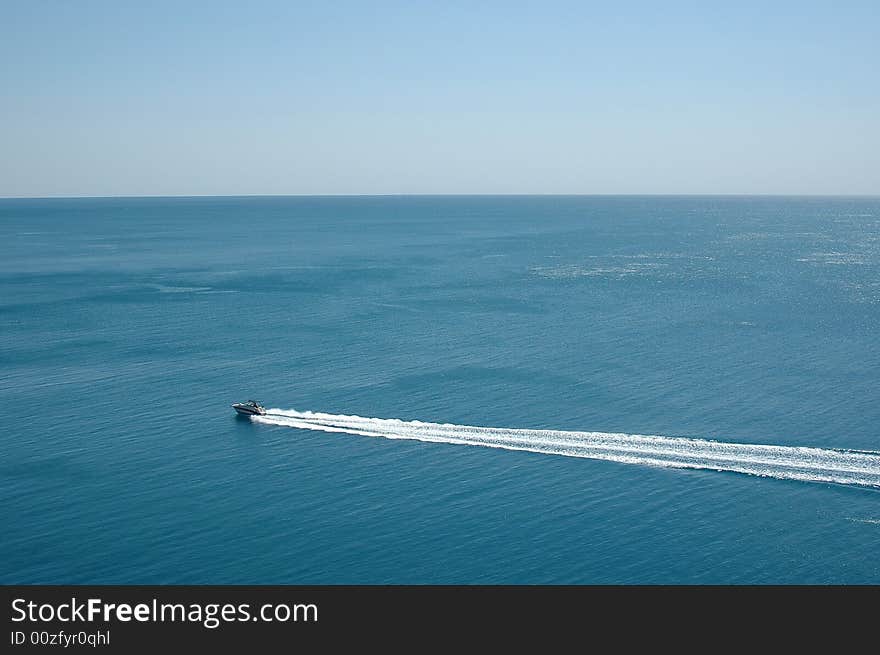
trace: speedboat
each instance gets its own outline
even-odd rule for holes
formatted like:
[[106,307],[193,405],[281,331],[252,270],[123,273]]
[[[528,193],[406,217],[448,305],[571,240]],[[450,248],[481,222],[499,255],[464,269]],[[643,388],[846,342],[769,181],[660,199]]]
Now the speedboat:
[[265,415],[266,411],[259,401],[253,400],[249,400],[243,403],[235,403],[231,405],[239,414],[246,415]]

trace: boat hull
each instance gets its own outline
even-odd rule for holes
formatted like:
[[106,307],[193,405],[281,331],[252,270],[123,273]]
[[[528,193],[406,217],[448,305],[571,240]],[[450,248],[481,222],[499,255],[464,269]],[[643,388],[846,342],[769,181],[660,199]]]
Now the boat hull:
[[262,415],[266,412],[259,411],[249,407],[241,407],[233,405],[233,407],[238,414],[250,416],[251,415]]

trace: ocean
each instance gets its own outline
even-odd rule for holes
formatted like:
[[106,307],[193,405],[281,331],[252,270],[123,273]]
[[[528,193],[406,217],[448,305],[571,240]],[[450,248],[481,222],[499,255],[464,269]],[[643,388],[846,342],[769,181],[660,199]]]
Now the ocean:
[[[382,584],[415,583],[880,584],[880,198],[645,196],[366,196],[28,199],[0,199],[0,431],[1,583]],[[254,419],[236,416],[229,404],[252,398],[261,400],[271,413]]]

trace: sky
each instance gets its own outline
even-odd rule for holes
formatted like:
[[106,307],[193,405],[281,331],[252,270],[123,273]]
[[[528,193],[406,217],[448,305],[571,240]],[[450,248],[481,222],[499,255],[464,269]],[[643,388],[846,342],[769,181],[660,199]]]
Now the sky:
[[173,2],[0,0],[0,196],[250,195],[259,194],[880,194],[880,2],[740,1],[495,2],[444,0]]

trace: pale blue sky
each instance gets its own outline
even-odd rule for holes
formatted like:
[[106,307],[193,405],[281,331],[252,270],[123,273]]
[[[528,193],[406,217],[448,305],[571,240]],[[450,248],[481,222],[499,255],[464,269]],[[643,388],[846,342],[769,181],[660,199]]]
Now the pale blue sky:
[[554,2],[409,1],[405,2],[55,2],[0,0],[0,196],[465,193],[707,193],[880,194],[880,1],[859,2]]

